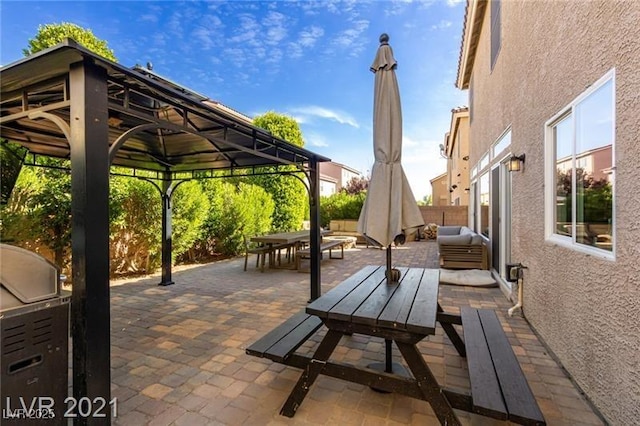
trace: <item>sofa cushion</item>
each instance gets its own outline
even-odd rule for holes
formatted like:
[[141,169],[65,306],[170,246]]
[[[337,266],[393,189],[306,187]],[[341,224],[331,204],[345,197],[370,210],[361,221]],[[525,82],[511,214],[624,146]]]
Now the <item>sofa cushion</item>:
[[478,245],[482,244],[483,240],[483,239],[480,234],[473,233],[473,234],[471,237],[470,244],[473,245]]
[[465,226],[463,226],[462,228],[461,226],[460,233],[462,235],[475,235],[476,233],[472,230],[469,228]]
[[462,226],[438,226],[438,232],[437,230],[438,235],[456,235],[460,234]]
[[471,243],[472,236],[468,234],[466,235],[440,235],[436,238],[439,245],[463,245]]

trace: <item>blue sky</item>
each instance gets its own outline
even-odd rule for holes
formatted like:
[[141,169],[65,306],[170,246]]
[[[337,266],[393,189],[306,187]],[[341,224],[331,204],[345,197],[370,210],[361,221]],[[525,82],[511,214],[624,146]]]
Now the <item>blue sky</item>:
[[106,40],[121,64],[128,66],[152,62],[156,73],[250,116],[272,110],[298,119],[308,149],[366,173],[371,169],[373,162],[372,133],[373,74],[369,70],[379,44],[379,34],[387,32],[398,63],[397,71],[403,110],[403,165],[416,198],[420,199],[431,191],[429,180],[445,171],[447,162],[439,157],[439,146],[448,130],[452,108],[467,104],[467,93],[454,88],[458,62],[465,2],[461,0],[403,1],[280,1],[180,2],[176,1],[16,2],[3,0],[0,4],[0,63],[5,65],[21,58],[29,39],[34,37],[40,24],[70,22],[91,30],[98,38]]

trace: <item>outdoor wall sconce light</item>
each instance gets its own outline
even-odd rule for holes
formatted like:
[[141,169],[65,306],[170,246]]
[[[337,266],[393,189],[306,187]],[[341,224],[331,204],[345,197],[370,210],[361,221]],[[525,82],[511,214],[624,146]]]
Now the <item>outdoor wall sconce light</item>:
[[507,165],[510,172],[517,171],[521,171],[523,165],[525,161],[525,154],[523,154],[519,156],[514,155],[510,158]]

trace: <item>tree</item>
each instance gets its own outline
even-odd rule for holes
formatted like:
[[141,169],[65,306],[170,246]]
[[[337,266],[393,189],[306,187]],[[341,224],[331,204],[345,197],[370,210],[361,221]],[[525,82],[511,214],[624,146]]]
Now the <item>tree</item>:
[[255,125],[268,131],[273,135],[279,138],[283,139],[292,144],[300,147],[304,147],[304,140],[298,124],[292,117],[282,114],[277,113],[273,111],[269,111],[262,115],[255,117],[253,121]]
[[[11,195],[10,205],[3,209],[3,215],[7,217],[2,226],[5,235],[10,235],[24,245],[31,245],[33,250],[43,245],[52,251],[55,263],[63,267],[68,263],[71,239],[71,177],[64,169],[69,169],[69,161],[64,159],[42,158],[37,161],[48,169],[38,169],[33,170],[29,167],[22,168],[20,176],[25,175],[24,179],[19,177],[14,190],[16,196]],[[70,23],[40,25],[35,37],[29,40],[27,49],[23,49],[24,56],[28,56],[55,45],[67,37],[72,38],[89,50],[110,60],[116,60],[112,50],[108,48],[107,43],[95,37],[91,31]],[[39,185],[33,186],[34,181]],[[15,216],[22,214],[22,218]]]
[[90,29],[86,29],[72,23],[64,22],[57,24],[53,24],[39,25],[38,32],[34,38],[30,39],[28,48],[23,49],[23,55],[28,56],[55,45],[61,42],[66,38],[71,38],[87,49],[103,57],[112,61],[117,62],[113,50],[109,48],[106,41],[97,38]]
[[612,187],[610,183],[606,178],[596,179],[582,168],[576,168],[575,172],[576,178],[575,193],[573,186],[573,174],[572,169],[565,171],[558,169],[556,175],[556,186],[557,218],[558,222],[568,222],[572,221],[573,198],[575,195],[577,208],[576,215],[577,222],[603,223],[608,223],[612,219],[613,205]]
[[[263,175],[251,178],[249,181],[262,187],[270,194],[275,203],[272,225],[274,230],[279,231],[295,230],[299,229],[305,216],[307,201],[305,185],[293,176],[279,175]],[[255,117],[254,124],[268,131],[273,135],[301,147],[305,144],[298,123],[291,117],[270,111],[260,116]],[[279,169],[294,171],[294,166]],[[264,167],[263,171],[270,171],[274,169]]]
[[430,193],[429,195],[425,195],[417,204],[420,206],[427,206],[432,205],[432,196]]
[[363,176],[354,177],[348,182],[346,186],[341,189],[341,191],[351,195],[359,194],[359,193],[367,191],[369,184],[369,179]]

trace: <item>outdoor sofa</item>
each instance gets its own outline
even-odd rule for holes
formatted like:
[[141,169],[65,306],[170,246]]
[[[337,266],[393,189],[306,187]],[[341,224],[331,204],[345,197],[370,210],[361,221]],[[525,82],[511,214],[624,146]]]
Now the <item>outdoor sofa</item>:
[[455,269],[488,269],[488,261],[487,246],[483,237],[476,233],[466,226],[439,226],[437,240],[439,255],[439,263],[442,268]]

